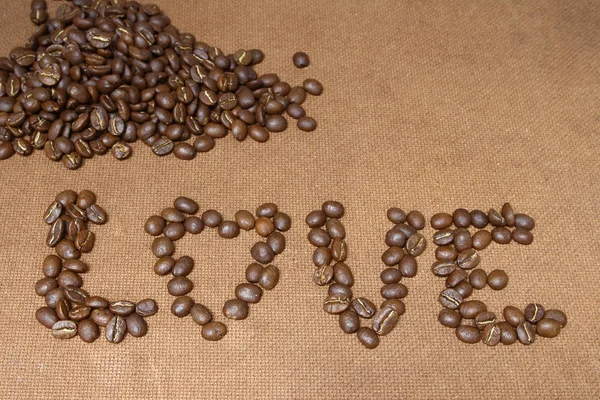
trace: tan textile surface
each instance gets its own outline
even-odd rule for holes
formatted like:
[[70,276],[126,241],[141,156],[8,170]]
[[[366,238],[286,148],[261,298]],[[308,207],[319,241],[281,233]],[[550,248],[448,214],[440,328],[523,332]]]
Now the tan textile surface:
[[[110,156],[96,158],[74,173],[48,161],[42,154],[0,162],[0,398],[148,398],[257,399],[515,398],[588,399],[600,397],[599,284],[600,35],[600,11],[597,1],[459,1],[437,2],[395,1],[162,1],[158,2],[181,30],[230,52],[240,48],[263,48],[267,57],[259,72],[275,72],[296,85],[311,76],[324,82],[324,96],[307,100],[306,110],[320,122],[317,132],[306,134],[293,127],[264,144],[221,139],[214,150],[190,162],[155,157],[143,143],[135,144],[133,158],[119,163]],[[408,280],[407,310],[398,327],[373,352],[362,348],[355,336],[342,334],[336,319],[320,309],[326,290],[312,284],[311,247],[306,240],[305,215],[330,197],[346,204],[350,266],[358,279],[353,292],[379,301],[380,273],[388,206],[419,209],[429,218],[434,212],[501,206],[504,201],[536,218],[535,241],[531,246],[492,246],[481,254],[483,269],[505,268],[511,280],[504,292],[481,291],[472,297],[482,299],[498,314],[508,304],[523,306],[533,301],[565,310],[570,322],[557,339],[541,339],[531,346],[465,346],[436,321],[443,281],[430,274],[434,245],[419,258],[420,274]],[[218,344],[202,340],[199,327],[188,318],[180,320],[171,315],[166,281],[152,273],[151,239],[142,230],[144,219],[171,203],[178,194],[196,198],[203,209],[216,208],[231,218],[237,209],[254,209],[264,201],[273,201],[294,218],[286,252],[275,260],[283,274],[278,288],[266,294],[245,322],[228,323],[230,333]],[[50,251],[44,243],[47,228],[40,217],[54,196],[65,188],[94,190],[110,218],[109,224],[94,228],[97,238],[84,288],[113,300],[155,298],[162,310],[149,320],[149,335],[113,346],[103,339],[93,344],[55,340],[32,316],[43,300],[34,294],[33,283],[41,277],[41,261]],[[219,240],[214,230],[183,239],[176,252],[196,259],[194,297],[217,313],[242,278],[254,234],[243,234],[234,241]],[[28,20],[29,0],[2,1],[0,55],[23,43],[33,29]],[[307,70],[294,69],[290,56],[299,49],[309,52],[313,63]]]

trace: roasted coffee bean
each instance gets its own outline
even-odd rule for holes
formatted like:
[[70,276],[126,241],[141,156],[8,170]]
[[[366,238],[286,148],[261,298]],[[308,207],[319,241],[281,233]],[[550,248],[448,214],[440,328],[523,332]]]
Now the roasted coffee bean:
[[184,224],[180,223],[171,222],[166,225],[164,230],[163,232],[165,236],[166,237],[173,241],[176,241],[180,239],[185,235],[186,231]]
[[508,323],[504,321],[495,324],[501,331],[501,335],[500,342],[505,345],[509,345],[515,343],[517,340],[517,335],[515,329]]
[[485,230],[481,230],[472,235],[472,247],[476,250],[482,250],[488,247],[489,245],[492,241],[492,237],[491,233]]
[[516,214],[515,217],[515,226],[516,228],[520,228],[530,230],[534,229],[535,225],[534,219],[525,214]]
[[440,260],[435,262],[432,266],[432,271],[436,276],[443,277],[447,276],[454,272],[456,269],[456,264],[454,261]]
[[319,96],[322,94],[323,90],[323,86],[318,80],[314,79],[307,79],[303,82],[303,86],[306,91],[310,94],[314,96]]
[[142,337],[146,335],[148,330],[146,322],[143,317],[135,313],[125,317],[127,331],[131,336],[136,337]]
[[457,328],[455,332],[457,338],[461,341],[465,343],[472,344],[478,343],[481,339],[481,334],[480,330],[473,326],[462,325]]
[[478,300],[470,300],[462,303],[459,308],[459,311],[462,317],[466,319],[473,319],[479,314],[487,311],[487,306],[482,302]]
[[109,309],[113,314],[121,316],[126,316],[134,312],[135,312],[136,304],[128,301],[115,301],[110,304]]
[[549,310],[545,310],[544,315],[544,319],[551,319],[556,320],[561,328],[565,327],[567,323],[567,317],[565,313],[560,310],[555,309],[551,309]]
[[489,221],[487,214],[480,210],[473,210],[470,212],[471,218],[471,223],[474,227],[478,229],[482,229],[486,227],[488,225]]
[[175,209],[183,213],[190,214],[196,214],[199,209],[198,203],[191,199],[186,197],[181,196],[175,199],[174,204]]
[[249,310],[248,303],[238,299],[232,299],[227,301],[226,301],[223,307],[223,315],[229,319],[238,320],[242,320],[248,318]]
[[241,210],[236,212],[235,216],[235,220],[242,230],[248,231],[254,228],[255,224],[255,219],[253,215],[249,211]]
[[261,275],[263,271],[263,266],[257,263],[252,263],[247,267],[245,275],[246,276],[246,280],[251,283],[258,283],[260,279]]
[[236,222],[232,221],[223,221],[218,227],[218,235],[223,238],[228,238],[226,239],[234,238],[238,236],[240,232],[240,228],[238,224]]
[[313,280],[317,285],[322,286],[329,284],[333,278],[334,273],[334,269],[329,265],[324,265],[316,268],[313,274]]
[[56,279],[57,282],[60,287],[65,288],[69,286],[80,288],[83,284],[82,278],[76,273],[69,271],[63,270]]
[[410,254],[406,254],[400,261],[398,268],[401,273],[403,277],[412,277],[416,276],[417,272],[417,265],[416,258]]
[[397,324],[399,319],[399,315],[393,307],[390,306],[386,306],[379,309],[376,313],[373,319],[373,329],[378,335],[383,336],[387,334],[392,331]]
[[331,238],[329,234],[325,230],[318,228],[313,228],[309,233],[307,237],[309,242],[314,246],[319,247],[328,247],[331,242]]
[[480,257],[476,250],[471,249],[461,251],[458,255],[457,261],[457,265],[461,268],[467,270],[472,269],[478,266],[480,262]]
[[358,331],[360,327],[360,320],[358,315],[353,309],[349,309],[339,314],[339,323],[340,327],[344,333],[350,334],[354,333]]
[[325,265],[329,265],[332,262],[333,258],[331,252],[331,250],[327,247],[318,247],[313,253],[313,262],[317,267]]
[[0,140],[0,160],[4,160],[8,159],[14,155],[15,151],[13,145],[9,142],[1,142]]
[[489,346],[496,346],[501,340],[502,332],[500,327],[493,323],[486,326],[482,332],[482,337],[481,339],[483,343]]
[[215,321],[204,324],[201,333],[202,337],[206,340],[213,341],[217,341],[222,339],[227,333],[227,329],[225,325],[220,322]]
[[247,303],[254,304],[260,302],[263,293],[262,289],[258,286],[254,284],[250,283],[243,283],[238,285],[235,289],[235,296],[239,299]]
[[350,306],[350,299],[344,296],[329,295],[325,300],[323,304],[323,308],[325,312],[332,314],[339,314],[347,310]]
[[87,253],[91,251],[93,247],[95,240],[95,236],[92,231],[86,230],[81,230],[77,235],[75,242],[76,247],[83,253]]
[[154,315],[158,312],[158,306],[154,300],[150,299],[146,299],[139,301],[136,305],[136,310],[135,310],[137,314],[143,317],[148,317]]
[[455,290],[451,288],[447,288],[440,293],[439,299],[440,303],[445,307],[451,309],[458,309],[463,301],[463,297]]
[[191,234],[197,234],[201,233],[204,229],[204,223],[201,218],[194,216],[190,216],[185,219],[184,224],[185,231]]
[[552,338],[557,337],[561,330],[561,323],[553,319],[548,318],[544,318],[537,322],[536,327],[536,333],[540,336],[548,338]]
[[454,239],[453,243],[455,248],[458,252],[463,252],[461,251],[467,250],[472,247],[472,240],[471,235],[467,229],[463,228],[460,228],[454,231]]
[[516,307],[512,306],[506,306],[503,311],[503,315],[506,321],[507,322],[514,327],[518,326],[520,323],[525,322],[525,317],[522,311]]
[[187,294],[191,292],[194,286],[192,281],[186,277],[181,276],[179,277],[175,277],[170,280],[167,285],[168,291],[172,296],[182,296]]
[[327,201],[322,204],[321,210],[326,217],[339,219],[343,217],[345,212],[344,207],[341,203],[334,201]]
[[493,270],[488,274],[487,281],[488,286],[494,290],[501,290],[505,288],[508,284],[508,277],[506,273],[502,270]]
[[407,215],[406,214],[402,209],[398,208],[389,208],[386,215],[389,221],[395,224],[401,224],[405,222],[406,222]]
[[310,65],[310,61],[309,57],[306,53],[302,52],[298,52],[293,55],[293,62],[297,69],[298,68],[305,68],[309,66]]
[[532,243],[533,241],[533,235],[529,230],[522,228],[516,228],[512,233],[512,240],[513,240],[517,243],[524,245],[528,245]]
[[357,332],[357,336],[360,342],[364,346],[369,349],[373,349],[378,346],[380,341],[378,335],[373,329],[365,327],[361,327]]
[[90,319],[95,322],[98,326],[105,327],[107,326],[110,320],[114,317],[113,315],[109,310],[105,309],[94,309],[90,315]]
[[36,312],[35,316],[39,323],[49,329],[53,329],[52,328],[56,322],[60,321],[54,309],[50,307],[40,307]]
[[333,283],[329,286],[328,290],[328,294],[332,296],[337,296],[341,297],[352,298],[352,290],[346,285],[339,283]]
[[516,328],[517,336],[520,342],[525,345],[530,345],[535,341],[536,333],[536,326],[530,322],[526,321],[519,324]]
[[514,226],[515,224],[515,215],[511,205],[507,202],[502,206],[501,210],[501,214],[504,219],[505,219],[507,227],[508,226]]
[[76,202],[77,206],[82,210],[84,210],[96,203],[96,195],[92,192],[88,190],[83,190],[78,194]]
[[347,257],[347,249],[346,242],[341,239],[337,238],[333,240],[331,247],[331,253],[334,260],[339,261],[345,261]]
[[275,229],[281,232],[285,232],[289,230],[291,227],[291,220],[290,216],[286,214],[281,212],[277,212],[273,217],[273,223],[275,227]]
[[440,246],[436,249],[435,253],[435,257],[437,260],[452,261],[456,260],[458,253],[454,247],[452,246]]
[[545,311],[544,307],[540,304],[536,303],[531,303],[525,307],[523,314],[524,314],[526,320],[532,323],[536,323],[544,317]]
[[75,322],[67,320],[63,320],[61,321],[57,321],[52,327],[52,334],[54,338],[61,339],[69,339],[75,337],[77,334],[77,325]]
[[388,299],[401,299],[407,296],[408,290],[406,286],[401,283],[396,283],[394,284],[387,284],[382,286],[380,292],[383,298]]
[[44,260],[42,264],[42,271],[44,275],[49,278],[56,278],[60,274],[62,267],[62,261],[58,256],[54,255],[48,255]]
[[275,228],[272,221],[269,218],[262,216],[258,218],[257,218],[255,222],[255,229],[256,233],[263,237],[267,237],[268,236],[272,233],[274,232]]
[[274,288],[277,284],[279,280],[280,275],[279,270],[276,266],[272,265],[268,265],[268,266],[264,268],[258,282],[261,287],[266,290],[270,290]]
[[90,222],[100,225],[106,223],[107,219],[107,217],[106,213],[101,207],[96,204],[92,205],[86,209],[86,215]]
[[489,325],[492,325],[496,323],[496,316],[493,312],[487,311],[486,312],[482,312],[478,314],[475,318],[475,323],[476,327],[482,330]]
[[301,130],[306,132],[310,132],[314,131],[317,127],[317,122],[312,118],[307,116],[303,116],[299,118],[298,117],[297,127]]
[[456,286],[467,279],[468,275],[464,270],[458,269],[457,269],[448,276],[445,283],[445,286],[449,288],[451,287],[455,287]]
[[354,299],[351,303],[352,307],[357,313],[360,316],[367,319],[373,317],[377,309],[375,305],[371,301],[363,297],[359,297]]
[[454,242],[454,231],[450,229],[442,229],[444,230],[437,231],[433,236],[433,240],[435,244],[439,246],[443,246],[451,244]]
[[[170,154],[173,150],[175,146],[172,140],[166,137],[164,137],[159,139],[152,145],[152,149],[153,153],[159,156],[164,156]],[[203,151],[198,148],[195,142],[194,146],[197,151]]]
[[51,204],[47,210],[44,215],[44,221],[48,224],[53,224],[59,219],[63,212],[63,207],[61,203],[57,201],[56,201]]
[[157,275],[162,276],[166,275],[166,274],[170,273],[175,264],[175,260],[170,256],[166,256],[159,258],[155,263],[154,267],[154,271]]
[[125,337],[127,332],[127,328],[125,319],[121,316],[117,315],[112,318],[111,319],[106,326],[106,330],[105,335],[107,340],[112,343],[120,343]]
[[443,325],[447,327],[453,328],[457,328],[461,324],[462,320],[461,316],[457,311],[448,309],[442,309],[438,315],[438,321]]
[[35,287],[35,291],[38,296],[44,296],[50,292],[52,290],[58,287],[58,284],[56,279],[52,278],[46,278],[48,277],[40,279],[36,282]]
[[495,227],[502,227],[506,226],[506,221],[502,215],[497,211],[493,209],[490,209],[488,213],[488,219],[490,224]]
[[352,272],[348,266],[348,265],[343,262],[338,262],[333,265],[334,276],[334,280],[339,283],[347,286],[352,287],[354,283],[354,278]]
[[[397,247],[391,247],[384,251],[381,257],[383,263],[387,266],[394,266],[400,263],[405,254],[401,248]],[[414,246],[414,240],[413,243]]]
[[84,305],[91,308],[108,308],[109,306],[109,302],[105,299],[101,297],[97,296],[90,296],[85,300]]
[[169,238],[163,237],[157,237],[153,242],[151,247],[154,255],[159,258],[161,257],[170,256],[174,253],[175,249],[173,243]]
[[463,208],[460,208],[454,211],[452,216],[454,225],[458,228],[468,228],[471,224],[472,220],[471,215],[467,210]]
[[406,241],[407,239],[403,232],[392,229],[386,233],[386,237],[385,241],[386,245],[390,246],[391,247],[403,247],[406,245]]
[[190,311],[194,304],[194,300],[188,296],[178,296],[173,302],[171,306],[171,310],[172,314],[180,318],[187,316],[190,312]]
[[452,225],[453,221],[453,217],[450,214],[446,213],[437,213],[432,216],[430,222],[431,227],[437,230],[440,230],[448,228]]
[[68,315],[69,319],[73,320],[74,321],[80,321],[84,319],[88,318],[92,310],[90,307],[87,307],[83,305],[79,305],[74,307],[70,310]]
[[421,234],[417,233],[408,238],[406,244],[406,248],[409,254],[413,256],[418,256],[422,254],[425,249],[427,245],[426,239]]
[[495,227],[491,232],[492,237],[494,241],[495,242],[499,244],[509,244],[512,239],[512,235],[511,231],[504,227]]
[[326,229],[329,234],[333,239],[337,238],[344,239],[346,234],[345,229],[343,225],[339,220],[334,218],[331,218],[327,220],[326,225]]
[[64,296],[69,300],[74,303],[80,304],[84,304],[87,299],[90,295],[85,290],[78,287],[72,286],[68,286],[64,288]]
[[202,219],[205,225],[211,228],[214,228],[218,226],[223,220],[223,219],[221,215],[218,211],[214,210],[206,210],[202,215]]
[[482,269],[475,269],[470,273],[469,277],[469,281],[473,288],[480,290],[484,288],[487,282],[487,273]]
[[381,281],[385,284],[389,284],[396,283],[400,282],[402,278],[402,274],[401,273],[398,269],[394,268],[387,268],[381,272],[380,277]]
[[192,271],[194,267],[194,262],[192,258],[188,256],[181,256],[175,263],[171,271],[172,275],[175,277],[184,276],[188,276]]
[[69,313],[71,309],[71,305],[69,301],[64,299],[60,299],[62,300],[59,300],[56,306],[56,311],[57,315],[60,320],[66,320],[70,319],[69,314]]
[[404,234],[407,238],[417,233],[417,230],[411,226],[403,223],[404,224],[399,224],[395,225],[392,229],[400,231]]
[[425,218],[421,212],[414,210],[410,211],[407,215],[407,221],[409,225],[418,230],[420,230],[424,228],[425,224]]
[[192,306],[189,312],[190,316],[191,316],[193,321],[199,325],[204,325],[212,321],[212,315],[210,311],[202,304],[197,303]]

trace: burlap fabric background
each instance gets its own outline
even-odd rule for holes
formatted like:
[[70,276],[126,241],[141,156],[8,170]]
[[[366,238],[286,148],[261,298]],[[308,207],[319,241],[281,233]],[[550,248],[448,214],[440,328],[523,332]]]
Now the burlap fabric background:
[[[600,15],[596,1],[461,1],[438,3],[383,1],[230,2],[224,1],[158,1],[180,28],[226,50],[260,47],[267,57],[259,72],[275,72],[293,84],[314,76],[327,88],[322,98],[310,98],[305,107],[319,122],[318,131],[306,134],[293,127],[265,144],[219,140],[215,150],[190,162],[155,157],[146,146],[136,144],[132,158],[120,163],[110,156],[96,158],[74,173],[48,161],[42,154],[0,162],[0,398],[202,398],[206,399],[315,398],[598,398],[600,391],[598,231],[600,99]],[[351,266],[357,279],[355,293],[378,299],[384,234],[390,226],[384,215],[389,206],[420,210],[427,216],[459,207],[489,209],[510,200],[515,209],[536,217],[535,242],[530,246],[494,246],[482,253],[484,269],[505,268],[511,279],[507,289],[497,294],[487,289],[475,294],[498,313],[507,303],[522,306],[533,301],[565,310],[570,322],[557,339],[541,339],[532,346],[489,347],[464,345],[436,321],[443,281],[432,276],[433,246],[419,259],[420,274],[408,281],[407,311],[397,329],[374,351],[365,350],[353,335],[342,334],[336,319],[320,309],[326,290],[312,284],[311,246],[306,241],[305,215],[329,198],[345,202]],[[230,333],[218,344],[202,340],[199,328],[189,318],[180,320],[171,314],[165,279],[154,275],[150,239],[142,230],[144,219],[171,203],[178,194],[196,198],[203,208],[219,208],[230,219],[238,208],[254,209],[264,201],[273,201],[294,218],[286,252],[275,260],[282,272],[281,284],[254,307],[248,320],[229,324]],[[96,249],[86,258],[92,269],[85,277],[85,289],[114,300],[156,298],[162,310],[149,320],[149,335],[113,346],[102,339],[89,346],[79,340],[57,341],[34,320],[34,312],[44,302],[34,294],[33,283],[41,277],[41,261],[50,251],[44,244],[46,228],[41,215],[57,192],[67,188],[95,190],[111,221],[96,228]],[[176,252],[196,258],[194,297],[220,315],[220,307],[243,277],[253,233],[228,242],[209,231],[180,243]],[[2,1],[0,54],[23,42],[33,28],[27,20],[29,1]],[[296,70],[290,61],[293,52],[307,50],[314,62],[307,70]]]

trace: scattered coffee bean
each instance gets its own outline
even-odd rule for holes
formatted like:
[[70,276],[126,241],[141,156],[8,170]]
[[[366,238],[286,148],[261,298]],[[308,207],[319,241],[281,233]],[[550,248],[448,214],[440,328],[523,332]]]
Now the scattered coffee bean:
[[209,341],[217,341],[222,339],[226,335],[227,331],[226,327],[223,323],[216,321],[212,321],[214,322],[209,322],[203,325],[202,329],[201,334],[203,338]]
[[460,315],[457,311],[449,309],[442,309],[438,315],[438,321],[443,325],[447,327],[453,328],[457,328],[461,323],[462,319]]
[[352,309],[349,309],[339,314],[339,324],[343,332],[349,334],[354,333],[358,331],[360,327],[360,322],[358,314]]
[[508,284],[508,275],[502,270],[493,270],[488,274],[487,281],[488,286],[494,290],[501,290],[505,288]]
[[461,325],[455,331],[457,338],[461,341],[465,343],[471,344],[478,343],[481,339],[481,334],[480,330],[473,326]]
[[310,60],[308,55],[304,52],[298,52],[293,55],[293,62],[297,69],[298,68],[305,68],[309,66],[310,64]]
[[516,328],[517,336],[520,342],[525,345],[531,345],[535,340],[536,333],[536,329],[535,325],[527,321],[519,324]]
[[357,332],[357,336],[360,342],[364,346],[369,349],[373,349],[378,346],[380,341],[377,333],[373,329],[365,327],[361,327]]

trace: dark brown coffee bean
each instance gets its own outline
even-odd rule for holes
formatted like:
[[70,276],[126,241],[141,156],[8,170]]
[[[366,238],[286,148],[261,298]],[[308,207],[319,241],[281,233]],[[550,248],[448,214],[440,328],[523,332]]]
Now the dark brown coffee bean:
[[98,296],[90,296],[85,300],[84,305],[91,308],[107,308],[109,307],[109,303],[105,298]]
[[184,276],[188,276],[192,271],[194,267],[194,262],[192,258],[188,256],[181,256],[175,263],[171,271],[172,275],[175,277]]
[[386,237],[385,242],[388,246],[393,247],[403,247],[406,245],[406,241],[407,239],[403,232],[394,230],[393,228],[386,233]]
[[451,287],[455,287],[456,286],[467,279],[468,275],[464,270],[458,269],[457,269],[448,276],[445,283],[445,286],[449,288]]
[[223,221],[218,227],[218,234],[220,237],[229,239],[234,238],[238,236],[240,232],[240,228],[238,224],[234,221]]
[[525,214],[516,214],[515,217],[515,226],[516,228],[520,228],[530,230],[534,229],[535,225],[534,219]]
[[433,240],[435,244],[439,246],[443,246],[451,244],[454,242],[454,231],[450,229],[445,229],[443,230],[437,231],[433,236]]
[[378,308],[371,301],[363,297],[359,297],[354,299],[351,303],[352,307],[357,313],[360,316],[367,319],[373,317]]
[[417,230],[411,226],[410,226],[406,224],[397,224],[391,229],[396,230],[402,232],[407,238],[417,233]]
[[232,299],[227,301],[226,301],[223,307],[223,315],[229,319],[238,320],[242,320],[248,318],[249,310],[248,303],[238,299]]
[[176,222],[180,223],[184,222],[185,218],[184,214],[180,211],[175,208],[166,208],[161,211],[161,216],[165,221],[170,222]]
[[193,299],[188,296],[178,296],[173,302],[171,306],[171,313],[179,318],[183,318],[189,314],[191,309],[195,303]]
[[166,274],[170,273],[175,264],[175,260],[170,256],[166,256],[159,258],[155,263],[154,267],[154,271],[157,275],[162,276],[166,275]]
[[297,127],[301,130],[306,132],[310,132],[314,131],[317,127],[317,122],[312,118],[307,116],[303,116],[299,118],[298,117]]
[[60,320],[66,320],[70,319],[69,314],[71,310],[71,304],[68,300],[63,299],[59,300],[56,306],[56,311],[57,315]]
[[333,283],[329,286],[328,291],[328,295],[333,296],[340,297],[344,297],[350,299],[352,298],[352,290],[346,285],[339,283]]
[[501,330],[501,335],[500,342],[505,345],[509,345],[515,343],[517,340],[517,335],[515,330],[508,322],[502,321],[495,325]]
[[435,258],[438,260],[450,261],[454,261],[458,257],[458,253],[454,247],[452,246],[440,246],[436,249],[435,254]]
[[480,257],[476,250],[471,249],[461,251],[458,255],[457,261],[457,265],[461,268],[467,270],[472,269],[478,266],[480,262]]
[[55,288],[46,294],[45,299],[46,305],[52,308],[56,308],[59,301],[65,298],[64,290],[61,288]]
[[52,330],[52,334],[54,338],[61,339],[69,339],[75,337],[77,334],[77,325],[74,321],[64,320],[62,321],[58,321],[53,325]]
[[486,227],[488,225],[489,221],[487,214],[480,210],[473,210],[470,212],[471,218],[471,223],[474,227],[478,229],[482,229]]
[[501,210],[501,214],[504,219],[505,219],[507,227],[508,226],[514,226],[515,224],[515,215],[512,206],[507,202],[502,206]]
[[483,330],[481,339],[483,343],[489,346],[496,346],[501,340],[502,333],[501,328],[494,324],[488,324]]
[[125,319],[121,316],[116,316],[112,317],[106,326],[106,331],[105,335],[107,340],[111,343],[120,343],[125,337],[127,332],[127,328]]
[[142,337],[146,335],[148,330],[146,322],[143,317],[139,315],[134,313],[126,317],[125,319],[127,331],[131,336],[136,337]]
[[88,190],[84,190],[79,193],[79,194],[76,201],[77,206],[82,210],[84,210],[96,203],[96,195],[92,192]]
[[331,264],[331,263],[333,259],[331,252],[331,250],[327,247],[320,247],[314,250],[312,259],[314,264],[318,267]]
[[401,273],[398,269],[394,268],[386,268],[381,272],[380,277],[382,283],[387,284],[397,283],[401,281],[402,277]]
[[548,338],[552,338],[557,337],[561,330],[561,323],[553,319],[548,318],[544,318],[537,322],[536,329],[536,333],[540,336]]
[[406,248],[409,254],[416,257],[422,254],[426,248],[427,242],[423,235],[416,233],[411,236],[407,239]]
[[310,60],[308,55],[304,52],[298,52],[293,55],[293,62],[297,69],[298,68],[305,68],[309,66],[310,64]]
[[448,309],[442,309],[438,315],[438,321],[443,325],[447,327],[453,328],[457,328],[461,323],[462,319],[460,315],[457,311]]
[[291,227],[291,220],[290,216],[286,214],[281,212],[277,212],[273,217],[273,223],[275,227],[275,229],[281,232],[284,232],[288,231]]
[[487,273],[482,269],[479,269],[479,268],[472,271],[469,276],[469,281],[473,287],[474,288],[480,290],[484,288],[487,282]]
[[166,256],[170,256],[174,253],[175,249],[173,243],[169,238],[163,237],[157,237],[153,242],[151,247],[154,255],[159,258]]
[[92,310],[90,307],[87,307],[83,305],[79,305],[74,307],[69,311],[68,315],[69,319],[70,319],[74,321],[80,321],[84,319],[88,318]]
[[171,222],[166,225],[164,230],[163,232],[165,236],[166,237],[173,241],[176,241],[180,239],[185,236],[186,230],[183,223],[179,223]]
[[75,204],[69,204],[66,208],[66,214],[72,218],[75,219],[79,219],[85,221],[87,218],[86,211],[80,208]]
[[256,213],[257,218],[263,217],[264,218],[271,218],[275,216],[275,215],[278,211],[278,206],[274,203],[264,203],[257,208]]
[[509,244],[512,238],[512,234],[511,231],[504,227],[495,227],[491,232],[492,237],[495,242],[501,244]]
[[467,210],[463,208],[460,208],[454,211],[452,216],[454,225],[458,228],[468,228],[471,224],[472,220],[471,215]]
[[60,217],[63,213],[63,207],[61,203],[57,201],[54,201],[49,207],[46,211],[44,215],[44,221],[48,224],[54,224]]
[[437,276],[442,277],[448,276],[456,270],[456,263],[453,261],[440,260],[435,262],[432,266],[432,270],[433,274]]
[[360,322],[358,314],[352,309],[349,309],[339,314],[339,324],[343,332],[349,334],[354,333],[358,331],[360,327]]
[[465,343],[472,344],[478,343],[481,339],[481,332],[475,326],[462,325],[457,328],[455,332],[457,338],[461,341]]
[[549,310],[545,310],[544,315],[544,319],[551,319],[556,320],[561,328],[565,327],[567,323],[567,317],[565,313],[560,310],[555,309],[551,309]]
[[473,292],[473,288],[471,284],[467,281],[465,280],[460,283],[453,288],[465,299],[471,296]]
[[279,270],[276,266],[272,265],[268,265],[268,266],[264,268],[258,282],[261,287],[266,290],[270,290],[274,288],[277,284],[279,280],[280,275]]
[[74,303],[80,304],[84,304],[87,299],[89,295],[85,290],[78,287],[72,286],[68,286],[64,288],[64,296],[69,300]]
[[260,277],[263,271],[263,266],[257,263],[252,263],[247,267],[245,277],[246,275],[246,280],[251,283],[258,283],[260,279]]
[[331,248],[331,253],[334,260],[339,261],[345,261],[347,257],[347,246],[345,241],[341,239],[337,238],[333,240]]
[[254,284],[250,283],[243,283],[238,285],[235,289],[235,296],[239,299],[247,303],[254,304],[260,302],[263,293],[262,289],[258,286]]
[[35,287],[35,291],[38,296],[44,296],[50,292],[52,290],[58,287],[58,284],[56,279],[46,277],[41,279],[36,282]]
[[49,329],[52,329],[55,323],[59,321],[59,319],[54,309],[49,307],[40,307],[36,312],[35,316],[39,323]]
[[402,249],[398,247],[391,247],[384,251],[381,257],[382,262],[387,266],[394,266],[400,263],[400,262],[404,256],[404,253]]
[[49,278],[56,278],[60,274],[62,267],[62,261],[58,256],[54,255],[48,255],[44,260],[42,266],[42,271],[44,275]]
[[450,214],[446,213],[437,213],[432,216],[430,222],[431,227],[437,230],[440,230],[448,228],[452,225],[453,221],[453,217]]
[[362,327],[357,331],[357,336],[360,342],[364,346],[369,349],[373,349],[378,346],[380,341],[379,337],[375,331],[370,328]]
[[522,228],[516,228],[512,233],[512,240],[513,240],[517,243],[524,245],[528,245],[532,243],[533,241],[533,235],[529,230]]
[[488,247],[489,245],[492,241],[492,237],[491,233],[485,230],[481,230],[472,235],[472,247],[476,250],[482,250]]
[[406,254],[401,260],[398,267],[403,277],[412,277],[416,276],[417,272],[417,265],[416,258],[410,254]]
[[488,286],[494,290],[501,290],[505,288],[508,284],[508,277],[506,273],[502,270],[493,270],[488,274],[487,281]]
[[506,321],[507,322],[514,327],[518,326],[520,323],[525,322],[525,317],[522,311],[516,307],[512,306],[506,306],[503,311],[503,315]]
[[410,211],[407,215],[407,221],[409,225],[418,230],[420,230],[424,228],[425,224],[425,218],[421,212],[414,210]]
[[459,311],[462,317],[466,319],[473,319],[479,314],[487,311],[487,306],[482,302],[478,300],[470,300],[463,302],[460,306]]
[[141,316],[144,317],[148,317],[154,315],[158,312],[158,306],[154,300],[152,299],[146,299],[139,301],[136,305],[136,313]]
[[83,284],[83,279],[76,273],[69,271],[63,270],[56,279],[57,282],[60,287],[65,288],[69,286],[80,288]]
[[406,286],[401,283],[397,283],[395,284],[387,284],[382,286],[380,292],[383,298],[388,299],[401,299],[407,296],[408,290]]
[[272,221],[269,218],[262,216],[258,218],[257,218],[255,222],[255,229],[256,233],[263,237],[267,237],[268,236],[272,233],[274,232],[275,228]]
[[0,142],[0,160],[5,160],[11,157],[15,154],[15,151],[13,145],[9,142]]
[[463,297],[455,290],[451,288],[447,288],[440,293],[439,299],[440,303],[445,307],[451,309],[458,309],[463,301]]
[[343,262],[338,262],[333,265],[334,280],[339,283],[347,286],[352,287],[354,283],[354,278],[352,272],[348,266],[348,265]]
[[389,306],[385,306],[378,310],[373,319],[373,330],[379,335],[383,336],[387,334],[392,331],[397,324],[399,319],[399,315],[393,307]]
[[90,319],[95,322],[98,326],[102,326],[103,327],[107,326],[109,321],[114,317],[112,313],[109,310],[105,309],[94,309],[90,315]]
[[190,216],[185,219],[184,224],[185,231],[191,234],[197,234],[201,233],[204,229],[204,223],[201,218],[194,216]]
[[314,96],[319,96],[322,94],[323,90],[323,86],[318,80],[314,79],[307,79],[303,82],[303,86],[306,91],[310,94]]
[[487,311],[486,312],[482,312],[478,314],[475,318],[475,325],[478,329],[482,330],[486,328],[486,327],[490,325],[494,325],[496,322],[496,316],[493,312]]
[[214,210],[206,210],[202,215],[202,219],[205,225],[211,228],[214,228],[218,226],[223,220],[223,219],[221,215],[218,211]]
[[524,311],[524,315],[526,320],[532,323],[536,323],[541,320],[544,316],[545,311],[544,307],[540,304],[536,303],[531,303],[525,307]]
[[453,242],[454,246],[458,252],[461,252],[468,249],[472,247],[472,240],[471,235],[468,230],[464,228],[461,228],[454,231],[454,240]]
[[322,204],[321,210],[326,217],[339,219],[343,217],[345,211],[344,206],[340,202],[334,201],[327,201]]
[[193,290],[194,285],[192,281],[186,277],[179,276],[181,277],[175,277],[170,280],[167,285],[168,291],[172,296],[181,296],[185,295],[189,293]]
[[100,225],[106,223],[107,219],[107,215],[105,211],[99,206],[96,204],[92,205],[86,209],[86,213],[87,217],[92,223]]
[[[152,149],[153,153],[159,156],[164,156],[171,153],[175,146],[172,140],[166,137],[164,137],[159,139],[152,145]],[[195,143],[194,147],[197,151],[201,151]]]
[[506,226],[506,221],[502,215],[497,211],[493,209],[490,209],[488,213],[488,219],[490,224],[495,227],[502,227]]
[[249,125],[247,132],[248,132],[248,136],[257,142],[262,143],[266,142],[270,139],[269,131],[259,125],[251,125],[250,127]]
[[236,212],[235,216],[235,220],[242,230],[248,231],[254,228],[255,224],[255,220],[253,215],[248,211],[242,210]]
[[175,199],[174,204],[175,209],[183,213],[190,214],[196,214],[199,209],[198,203],[191,199],[186,197],[181,196]]
[[122,301],[116,301],[111,303],[109,307],[109,309],[113,314],[121,316],[126,316],[134,312],[135,312],[136,304],[128,301],[120,300]]
[[208,323],[203,326],[201,333],[202,337],[206,340],[213,341],[217,341],[222,339],[226,335],[227,331],[226,326],[222,323],[217,321],[213,321]]
[[325,230],[318,228],[313,228],[307,235],[308,240],[313,246],[318,247],[328,247],[331,242],[331,238],[329,234]]
[[536,326],[531,323],[526,321],[519,324],[516,328],[517,336],[520,342],[525,345],[530,345],[535,341],[536,333]]
[[75,242],[76,247],[83,253],[87,253],[91,251],[93,247],[95,240],[95,236],[92,231],[86,230],[81,230],[77,235]]
[[349,298],[344,296],[329,295],[325,300],[323,304],[323,308],[325,312],[332,314],[339,314],[343,312],[349,308],[351,303]]
[[212,314],[203,304],[196,303],[191,308],[189,313],[191,316],[193,321],[199,325],[203,325],[207,324],[212,321]]

